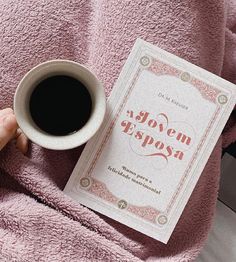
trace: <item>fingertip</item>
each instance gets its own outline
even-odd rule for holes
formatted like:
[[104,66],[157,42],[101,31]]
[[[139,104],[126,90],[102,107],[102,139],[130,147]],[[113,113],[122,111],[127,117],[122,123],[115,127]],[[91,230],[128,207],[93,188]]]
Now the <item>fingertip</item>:
[[12,114],[8,115],[3,119],[3,124],[6,129],[10,131],[16,130],[17,128],[17,122],[15,116]]

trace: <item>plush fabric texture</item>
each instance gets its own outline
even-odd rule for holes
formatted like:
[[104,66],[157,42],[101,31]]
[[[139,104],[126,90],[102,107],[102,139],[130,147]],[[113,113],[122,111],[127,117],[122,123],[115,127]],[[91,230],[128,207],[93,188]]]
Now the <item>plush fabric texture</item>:
[[[236,5],[234,1],[228,2],[221,0],[139,0],[135,1],[121,0],[65,0],[61,1],[51,0],[0,0],[0,109],[13,106],[13,96],[19,82],[26,72],[39,63],[52,59],[70,59],[84,64],[94,72],[103,83],[108,97],[137,36],[231,81],[236,83]],[[71,150],[59,151],[48,150],[31,143],[29,151],[25,156],[17,150],[13,140],[0,154],[0,261],[136,261],[192,261],[198,254],[206,239],[213,219],[220,175],[220,166],[222,145],[227,146],[236,139],[235,113],[233,113],[207,164],[167,245],[161,243],[121,224],[92,211],[66,196],[62,191],[82,151],[82,147]]]

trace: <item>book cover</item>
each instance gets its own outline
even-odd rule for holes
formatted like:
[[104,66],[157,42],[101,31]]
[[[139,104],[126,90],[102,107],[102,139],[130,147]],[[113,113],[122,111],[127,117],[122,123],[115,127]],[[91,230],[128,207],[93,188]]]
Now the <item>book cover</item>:
[[84,205],[143,233],[162,242],[167,243],[212,151],[235,104],[235,85],[207,71],[138,38],[108,99],[106,116],[102,126],[93,138],[88,142],[71,175],[64,192]]

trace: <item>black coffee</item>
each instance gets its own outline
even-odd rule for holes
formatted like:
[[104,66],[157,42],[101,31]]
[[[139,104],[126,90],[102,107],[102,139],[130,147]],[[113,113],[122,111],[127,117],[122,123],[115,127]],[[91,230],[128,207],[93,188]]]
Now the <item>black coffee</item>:
[[40,82],[35,88],[31,95],[29,105],[32,118],[37,126],[44,131],[50,134],[58,136],[69,135],[67,134],[73,133],[81,129],[86,123],[91,115],[92,105],[91,97],[86,87],[78,80],[72,77],[63,75],[55,75]]

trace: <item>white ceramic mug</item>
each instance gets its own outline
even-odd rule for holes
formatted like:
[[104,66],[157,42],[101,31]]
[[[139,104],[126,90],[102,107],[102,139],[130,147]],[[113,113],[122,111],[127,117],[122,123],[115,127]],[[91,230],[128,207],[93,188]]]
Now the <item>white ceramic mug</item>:
[[[81,64],[67,60],[51,60],[38,65],[29,71],[20,82],[16,90],[14,98],[14,112],[19,126],[25,135],[32,141],[45,148],[57,150],[62,150],[74,148],[85,143],[94,135],[101,125],[103,121],[106,109],[106,101],[103,87],[101,83],[91,71]],[[39,82],[53,75],[67,75],[77,79],[82,82],[89,92],[92,100],[92,112],[90,117],[86,124],[81,129],[74,133],[63,136],[55,136],[47,133],[39,128],[32,119],[29,109],[29,103],[30,97],[34,89]]]

